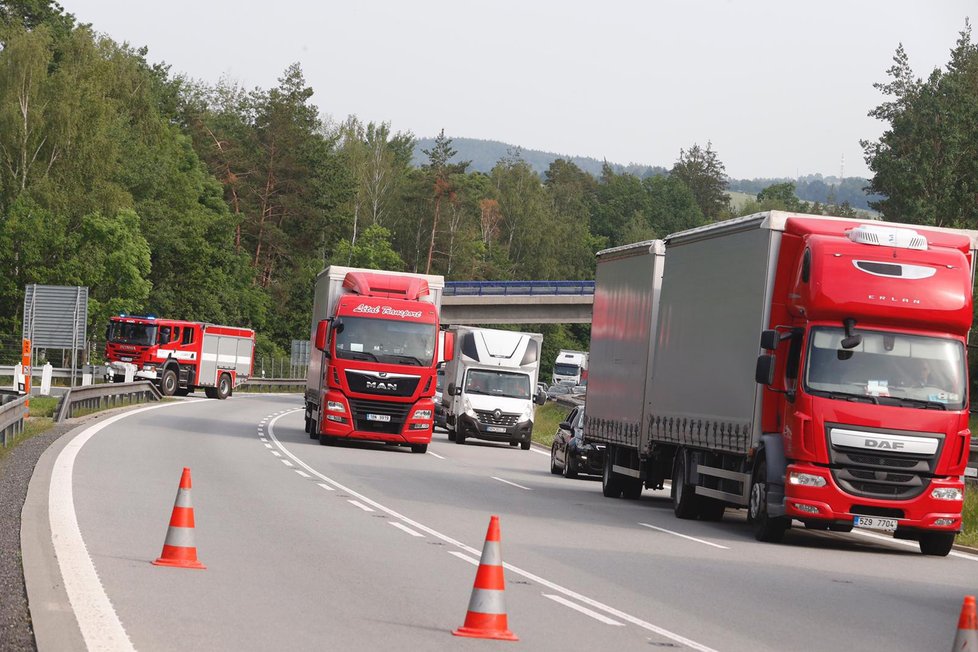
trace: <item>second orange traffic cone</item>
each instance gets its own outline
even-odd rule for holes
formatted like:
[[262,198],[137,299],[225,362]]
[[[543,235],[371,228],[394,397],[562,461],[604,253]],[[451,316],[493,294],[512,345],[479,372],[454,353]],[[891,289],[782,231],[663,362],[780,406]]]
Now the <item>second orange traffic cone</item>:
[[505,584],[500,547],[499,517],[494,514],[491,518],[464,625],[451,633],[458,636],[517,641],[518,637],[508,629],[508,621],[504,601],[504,592]]
[[197,559],[197,554],[194,542],[194,514],[190,496],[191,484],[191,477],[190,468],[184,467],[161,556],[151,563],[157,565],[199,569],[205,569],[204,565]]
[[978,616],[976,616],[976,600],[975,596],[965,596],[960,615],[957,630],[952,649],[952,652],[978,652]]

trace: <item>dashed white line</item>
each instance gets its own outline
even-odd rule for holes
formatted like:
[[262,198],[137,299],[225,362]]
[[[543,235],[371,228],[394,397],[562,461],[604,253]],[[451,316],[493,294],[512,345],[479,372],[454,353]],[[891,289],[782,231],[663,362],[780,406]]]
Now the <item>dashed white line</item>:
[[368,506],[358,501],[350,499],[348,502],[366,512],[371,512],[376,511]]
[[281,457],[281,453],[277,451],[273,450],[271,452],[273,455],[277,457]]
[[639,523],[641,526],[672,535],[696,542],[715,547],[720,549],[729,550],[729,547],[707,541],[686,535],[670,530],[644,523]]
[[597,620],[605,624],[616,626],[624,626],[624,623],[619,622],[592,610],[570,601],[561,596],[543,593],[543,596]]
[[267,448],[272,449],[273,447],[274,446],[270,443],[266,443],[264,444]]
[[319,486],[328,491],[334,491],[334,489],[330,486],[324,483],[317,483],[318,485]]
[[291,468],[294,466],[292,462],[286,459],[281,459],[280,457],[280,461],[287,466]]
[[532,491],[532,489],[528,487],[494,476],[491,476],[491,478],[500,482],[528,491]]
[[294,469],[295,473],[296,473],[300,476],[308,479],[312,477],[306,473],[298,469]]
[[419,537],[423,538],[424,535],[409,528],[401,523],[394,521],[388,521],[391,525],[405,532],[410,535],[415,537]]
[[439,459],[444,459],[446,458],[429,450],[427,454],[431,455]]

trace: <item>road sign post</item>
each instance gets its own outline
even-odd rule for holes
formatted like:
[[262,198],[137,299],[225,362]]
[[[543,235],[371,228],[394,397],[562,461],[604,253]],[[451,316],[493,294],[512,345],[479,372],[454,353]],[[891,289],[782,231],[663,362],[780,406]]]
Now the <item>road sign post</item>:
[[24,381],[23,391],[27,394],[28,399],[25,403],[25,408],[29,408],[29,398],[31,390],[32,374],[31,363],[32,354],[31,339],[24,339],[22,351],[22,369]]

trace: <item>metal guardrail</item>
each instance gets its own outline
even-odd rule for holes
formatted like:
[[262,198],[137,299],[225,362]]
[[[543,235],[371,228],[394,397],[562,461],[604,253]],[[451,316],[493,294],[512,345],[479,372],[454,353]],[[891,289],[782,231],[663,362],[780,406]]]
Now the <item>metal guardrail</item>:
[[595,281],[450,281],[445,283],[443,296],[485,296],[526,295],[594,295]]
[[25,395],[15,399],[0,406],[0,443],[4,447],[23,433],[24,427],[24,421],[28,413],[26,403],[29,397]]
[[139,381],[130,383],[110,383],[71,388],[63,394],[55,410],[53,420],[60,423],[73,416],[77,409],[91,409],[96,410],[148,401],[161,401],[162,395],[154,384],[148,381]]
[[253,378],[246,379],[237,388],[246,391],[268,391],[273,390],[282,391],[293,390],[301,392],[305,390],[306,384],[306,378]]

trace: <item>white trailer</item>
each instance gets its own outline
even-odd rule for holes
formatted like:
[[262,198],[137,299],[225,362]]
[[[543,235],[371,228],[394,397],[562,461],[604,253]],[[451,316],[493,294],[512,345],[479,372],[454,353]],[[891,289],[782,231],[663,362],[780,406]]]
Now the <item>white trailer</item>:
[[536,389],[543,338],[540,333],[527,333],[453,325],[449,330],[454,332],[455,351],[445,370],[446,390],[443,397],[450,440],[462,445],[469,437],[520,445],[524,451],[530,448],[535,405],[546,402],[546,394]]
[[588,353],[584,351],[569,350],[561,349],[554,362],[553,373],[553,384],[562,384],[576,386],[586,384],[588,369]]

